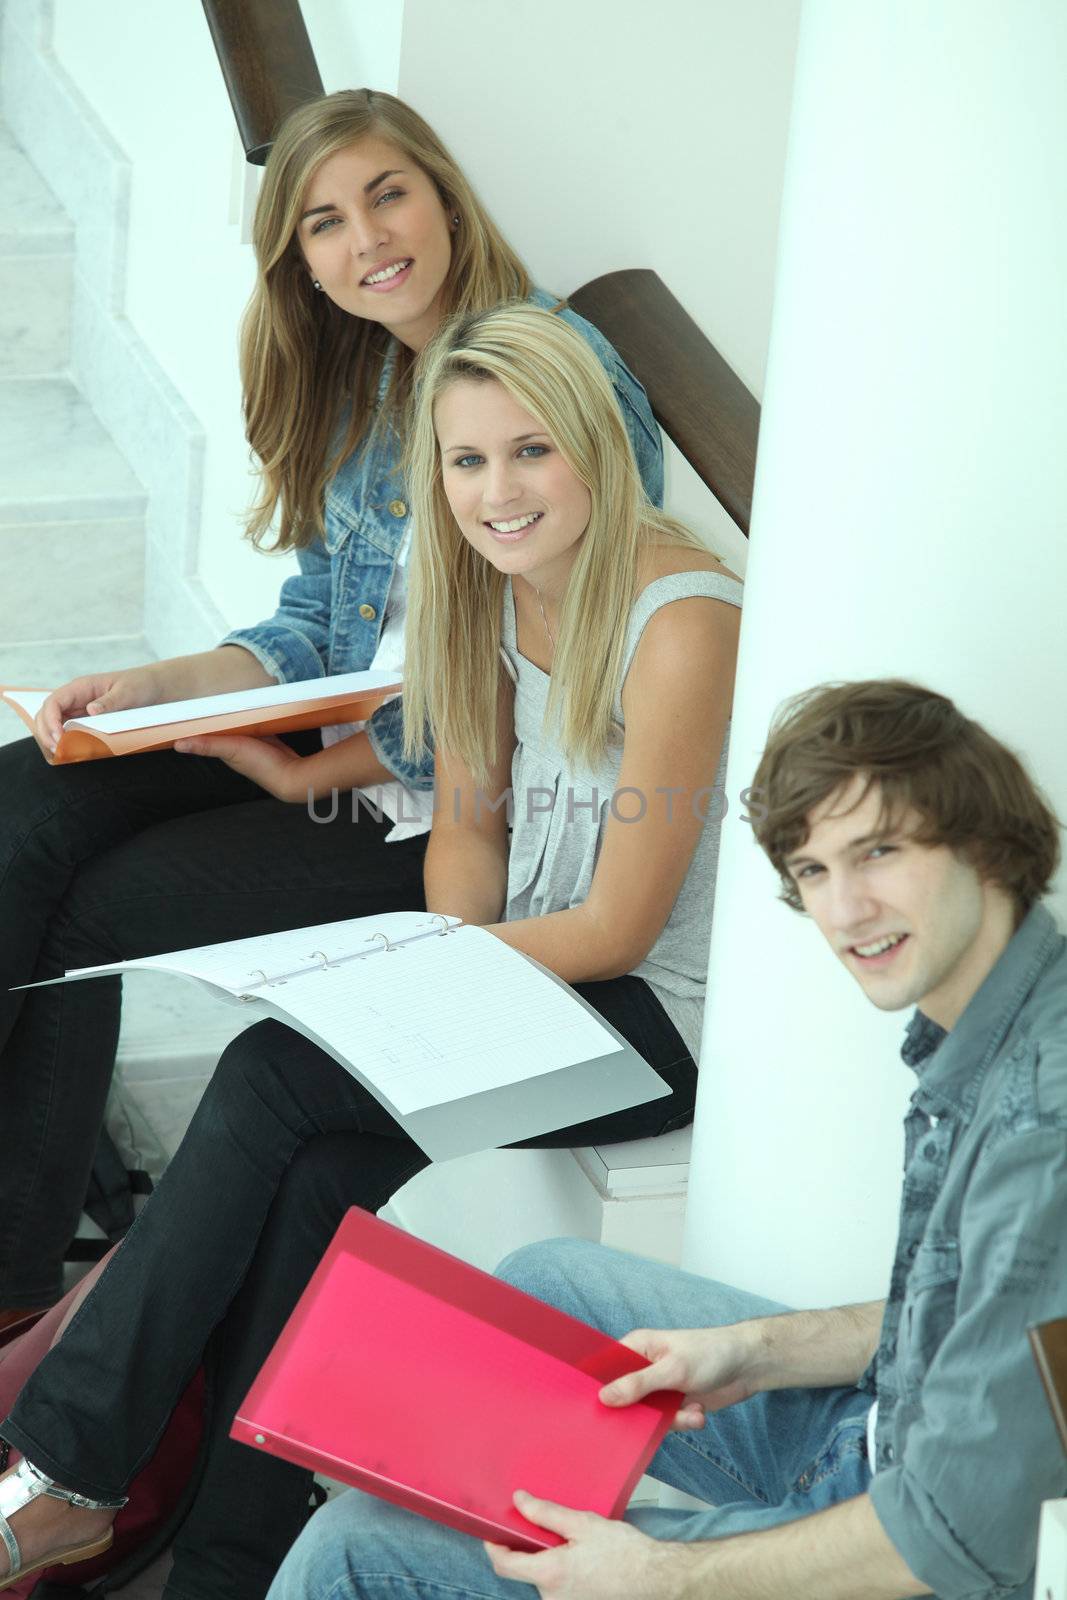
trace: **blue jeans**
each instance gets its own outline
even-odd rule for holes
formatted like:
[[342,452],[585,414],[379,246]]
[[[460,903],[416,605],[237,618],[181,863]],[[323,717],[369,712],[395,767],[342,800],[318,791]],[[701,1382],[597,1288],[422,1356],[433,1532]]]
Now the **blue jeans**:
[[[781,1391],[757,1396],[712,1416],[700,1433],[670,1433],[648,1469],[655,1478],[715,1505],[707,1511],[637,1508],[627,1519],[652,1537],[677,1541],[711,1540],[789,1522],[865,1492],[870,1480],[864,1433],[871,1396],[855,1388]],[[495,1577],[480,1542],[353,1489],[317,1512],[293,1547],[269,1592],[268,1600],[347,1600],[351,1597],[380,1597],[384,1600],[459,1600],[463,1596],[502,1600],[535,1590]],[[618,1337],[637,1327],[693,1327],[722,1325],[785,1310],[783,1306],[706,1279],[577,1240],[557,1240],[519,1250],[501,1265],[501,1277]]]

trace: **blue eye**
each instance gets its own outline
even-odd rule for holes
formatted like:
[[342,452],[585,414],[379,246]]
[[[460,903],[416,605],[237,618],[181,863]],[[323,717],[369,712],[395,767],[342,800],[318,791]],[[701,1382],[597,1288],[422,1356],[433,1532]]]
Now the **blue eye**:
[[455,459],[452,464],[455,467],[466,468],[481,463],[484,459],[476,454],[468,454]]
[[384,192],[375,199],[374,206],[376,207],[384,202],[389,201],[403,196],[404,191],[400,189],[391,189]]
[[339,217],[326,217],[321,219],[313,225],[311,231],[314,236],[318,234],[340,221]]
[[549,453],[549,447],[541,444],[530,444],[523,447],[519,452],[520,456],[530,456],[531,459],[537,459]]

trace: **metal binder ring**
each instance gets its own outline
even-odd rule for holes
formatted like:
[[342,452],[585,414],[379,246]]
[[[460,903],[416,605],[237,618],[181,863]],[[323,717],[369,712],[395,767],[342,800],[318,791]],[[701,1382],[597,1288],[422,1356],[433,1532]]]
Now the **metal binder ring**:
[[323,969],[331,968],[333,965],[327,957],[324,952],[318,950],[310,953],[312,957],[316,956],[321,959]]
[[260,977],[263,984],[269,987],[280,986],[284,986],[286,980],[281,978],[277,979],[270,979],[262,969],[251,969],[251,975]]
[[441,924],[439,936],[444,936],[456,931],[447,917],[441,914],[432,914],[431,921]]
[[380,932],[377,932],[370,936],[372,939],[381,941],[386,951],[393,951],[396,947],[390,941],[386,935]]

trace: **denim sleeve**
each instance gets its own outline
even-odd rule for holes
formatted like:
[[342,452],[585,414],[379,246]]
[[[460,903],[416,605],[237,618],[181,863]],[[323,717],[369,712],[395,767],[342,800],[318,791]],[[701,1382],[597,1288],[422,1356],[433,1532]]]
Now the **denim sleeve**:
[[909,1431],[901,1461],[875,1474],[869,1490],[873,1506],[890,1540],[918,1578],[943,1600],[1000,1600],[1033,1580],[1040,1502],[1064,1494],[1067,1468],[1025,1333],[1030,1325],[1064,1315],[1067,1293],[1067,1115],[1046,1114],[980,1152],[962,1210],[954,1318],[922,1381],[919,1416]]
[[644,389],[621,360],[616,359],[612,374],[613,386],[634,451],[638,467],[647,495],[655,506],[662,508],[664,493],[664,470],[662,440],[660,430],[654,418]]
[[[561,318],[580,333],[597,356],[611,380],[634,451],[638,468],[647,495],[655,506],[662,508],[664,491],[663,451],[661,434],[651,410],[645,390],[610,342],[598,328],[567,305],[560,312]],[[536,289],[530,297],[535,303],[550,310],[557,303],[555,297]]]
[[379,762],[390,771],[409,789],[416,791],[430,791],[434,781],[434,758],[431,750],[420,764],[403,757],[403,726],[402,701],[399,696],[376,709],[366,725],[366,732],[372,749]]
[[329,655],[331,600],[331,562],[320,540],[315,539],[312,544],[296,552],[300,571],[283,582],[277,609],[273,617],[259,624],[231,632],[220,643],[239,645],[252,653],[265,669],[280,682],[293,682],[327,676]]

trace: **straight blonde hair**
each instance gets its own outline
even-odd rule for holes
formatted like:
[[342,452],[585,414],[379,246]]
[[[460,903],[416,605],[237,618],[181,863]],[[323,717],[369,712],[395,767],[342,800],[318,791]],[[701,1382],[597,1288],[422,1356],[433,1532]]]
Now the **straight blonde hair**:
[[[261,547],[276,516],[278,529],[270,548],[281,550],[308,545],[322,532],[325,483],[376,424],[395,427],[402,436],[413,356],[379,324],[344,312],[314,287],[297,240],[297,223],[309,181],[324,159],[369,135],[389,140],[433,181],[448,216],[458,216],[443,300],[446,311],[479,310],[511,296],[525,296],[531,287],[524,266],[490,219],[458,165],[427,123],[407,104],[384,92],[362,89],[337,92],[298,108],[283,123],[268,158],[254,220],[253,242],[257,264],[256,283],[242,323],[240,352],[247,439],[259,463],[262,490],[247,519],[247,533]],[[388,353],[396,354],[385,395],[377,398]]]
[[406,752],[412,759],[424,754],[429,739],[465,763],[478,782],[485,782],[495,758],[504,576],[464,538],[444,493],[433,411],[444,389],[458,380],[495,381],[539,421],[591,496],[591,513],[562,603],[546,717],[558,721],[560,743],[569,760],[593,763],[603,754],[610,736],[627,623],[635,595],[639,551],[644,544],[664,542],[705,549],[695,534],[654,507],[645,494],[631,444],[609,377],[583,337],[556,314],[514,302],[486,312],[453,316],[424,350],[418,364],[407,473],[415,532],[410,563],[403,702]]

